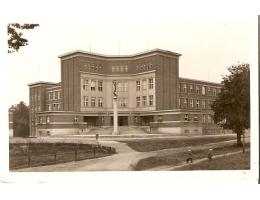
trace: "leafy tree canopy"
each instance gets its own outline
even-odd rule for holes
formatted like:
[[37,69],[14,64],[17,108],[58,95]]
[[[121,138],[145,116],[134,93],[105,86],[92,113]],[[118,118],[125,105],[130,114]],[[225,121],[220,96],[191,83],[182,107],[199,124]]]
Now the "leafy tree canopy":
[[223,87],[216,101],[212,104],[212,108],[214,112],[213,118],[216,123],[225,128],[233,130],[237,135],[238,140],[238,145],[241,145],[241,136],[244,132],[245,129],[250,128],[250,64],[237,64],[239,65],[234,65],[228,68],[230,74],[223,77],[223,82],[222,80]]
[[24,34],[20,31],[26,29],[33,29],[38,26],[40,25],[38,24],[27,24],[12,23],[8,24],[8,53],[19,52],[17,51],[21,48],[20,47],[28,45],[28,40],[22,37],[23,35]]

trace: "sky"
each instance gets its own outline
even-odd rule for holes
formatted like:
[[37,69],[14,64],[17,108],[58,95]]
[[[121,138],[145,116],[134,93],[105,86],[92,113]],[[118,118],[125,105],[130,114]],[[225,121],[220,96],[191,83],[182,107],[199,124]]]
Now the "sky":
[[[227,68],[233,64],[246,62],[250,63],[250,58],[252,54],[252,45],[256,40],[254,33],[256,26],[256,16],[251,15],[231,14],[223,9],[221,16],[218,12],[212,13],[208,10],[203,12],[196,12],[192,11],[193,3],[189,8],[185,7],[185,3],[177,5],[168,1],[117,1],[92,1],[88,4],[77,0],[71,8],[71,4],[64,1],[62,6],[57,3],[53,5],[40,4],[38,10],[29,10],[23,14],[18,9],[18,20],[10,18],[12,22],[24,22],[37,23],[41,25],[33,30],[24,31],[24,37],[29,40],[29,45],[21,48],[18,52],[7,55],[8,75],[8,105],[16,104],[23,100],[28,105],[29,95],[29,89],[27,84],[39,81],[60,82],[60,61],[58,56],[69,51],[81,50],[110,55],[127,55],[158,48],[180,53],[179,73],[181,77],[217,82],[222,81],[222,76],[228,73]],[[185,12],[181,12],[181,8],[185,8]]]

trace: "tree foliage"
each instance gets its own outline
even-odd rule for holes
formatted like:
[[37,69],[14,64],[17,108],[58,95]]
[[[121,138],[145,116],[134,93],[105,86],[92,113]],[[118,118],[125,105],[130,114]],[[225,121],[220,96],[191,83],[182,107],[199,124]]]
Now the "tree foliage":
[[24,102],[20,102],[20,103],[14,106],[11,106],[14,108],[13,115],[13,124],[14,136],[19,137],[28,137],[29,135],[29,107],[24,104]]
[[250,128],[250,64],[237,64],[239,65],[234,65],[228,68],[228,70],[230,73],[229,75],[223,76],[223,82],[222,80],[223,87],[216,101],[212,104],[212,108],[214,112],[213,118],[215,122],[224,128],[230,129],[237,133],[237,144],[242,145],[241,141],[241,137],[246,129]]
[[38,24],[22,24],[22,25],[18,23],[12,23],[8,24],[8,53],[19,52],[17,51],[21,48],[20,47],[28,45],[28,40],[22,37],[23,35],[24,34],[20,31],[26,29],[33,29],[38,26],[40,25]]

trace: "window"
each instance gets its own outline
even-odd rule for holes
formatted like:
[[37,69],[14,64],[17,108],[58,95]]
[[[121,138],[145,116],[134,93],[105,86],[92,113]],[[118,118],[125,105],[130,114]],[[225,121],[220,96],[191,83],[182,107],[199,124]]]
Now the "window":
[[204,113],[202,116],[202,122],[205,123],[206,123],[206,115]]
[[205,95],[206,89],[206,87],[204,86],[202,86],[202,95]]
[[200,105],[200,101],[198,100],[196,100],[196,108],[199,109]]
[[186,108],[188,105],[187,106],[188,102],[188,99],[186,97],[184,100],[184,104]]
[[59,111],[59,104],[55,103],[53,105],[53,110],[57,111],[58,109]]
[[46,116],[46,123],[49,124],[50,122],[50,117],[48,116]]
[[120,106],[123,107],[127,107],[127,100],[124,96],[124,98],[120,99]]
[[190,90],[190,93],[193,93],[193,85],[190,85],[190,89],[189,87]]
[[185,114],[184,119],[185,121],[189,121],[189,115],[187,114]]
[[136,81],[136,91],[140,91],[140,81]]
[[200,88],[197,84],[196,86],[196,93],[199,94],[200,92]]
[[149,95],[149,106],[153,106],[153,95]]
[[154,84],[153,83],[153,78],[150,78],[149,81],[149,89],[153,89]]
[[179,107],[180,109],[181,106],[181,99],[180,97],[178,101]]
[[144,80],[142,80],[142,90],[146,90],[147,88],[147,82],[144,78]]
[[91,80],[91,91],[95,91],[96,84],[95,80]]
[[216,96],[217,96],[217,93],[216,88],[213,88],[213,95]]
[[183,92],[187,92],[187,88],[186,84],[183,84]]
[[116,66],[116,72],[119,72],[120,70],[119,66]]
[[128,72],[128,66],[126,64],[125,68],[125,72]]
[[124,66],[120,66],[120,71],[123,72],[124,72],[124,68],[125,70]]
[[37,111],[40,111],[40,105],[37,106]]
[[190,98],[190,107],[193,108],[193,103],[194,103],[192,98],[191,100]]
[[88,107],[88,96],[84,96],[83,99],[84,97],[83,102],[83,107]]
[[209,96],[211,92],[211,88],[209,87],[208,87],[208,92]]
[[85,79],[83,81],[83,90],[88,90],[88,81],[89,80]]
[[47,110],[50,111],[52,110],[52,108],[51,104],[48,104],[47,106]]
[[96,99],[95,97],[91,97],[91,107],[95,107],[95,103]]
[[198,116],[199,115],[194,115],[194,121],[199,121]]
[[58,91],[58,99],[62,98],[60,96],[60,91]]
[[140,107],[140,97],[136,97],[136,107]]
[[201,100],[203,110],[204,109],[206,109],[206,104],[205,100]]
[[142,97],[143,105],[144,106],[148,105],[147,104],[146,100],[147,102],[147,97],[145,96]]
[[119,83],[119,91],[123,92],[127,92],[128,90],[128,83],[126,82],[123,82]]
[[38,101],[40,101],[40,94],[38,94],[37,97],[38,97]]
[[112,72],[115,72],[115,66],[110,67],[112,68]]
[[39,117],[39,123],[42,124],[43,122],[43,121],[42,117]]
[[98,81],[98,91],[102,91],[103,83],[102,81]]
[[211,123],[212,121],[211,115],[208,115],[208,123]]
[[98,99],[98,107],[103,107],[103,99],[104,98],[100,97]]
[[52,100],[53,98],[53,93],[51,91],[49,94],[49,100]]
[[54,95],[54,99],[58,99],[58,91],[55,91]]

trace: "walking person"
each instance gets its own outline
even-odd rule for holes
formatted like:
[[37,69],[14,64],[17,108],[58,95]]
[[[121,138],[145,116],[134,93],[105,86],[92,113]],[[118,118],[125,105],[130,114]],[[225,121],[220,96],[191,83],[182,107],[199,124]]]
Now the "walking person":
[[187,157],[186,162],[186,163],[190,163],[188,162],[192,163],[193,161],[193,155],[191,150],[189,148]]

